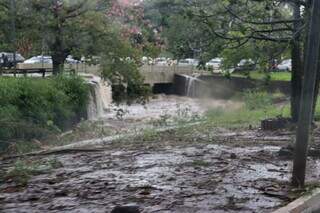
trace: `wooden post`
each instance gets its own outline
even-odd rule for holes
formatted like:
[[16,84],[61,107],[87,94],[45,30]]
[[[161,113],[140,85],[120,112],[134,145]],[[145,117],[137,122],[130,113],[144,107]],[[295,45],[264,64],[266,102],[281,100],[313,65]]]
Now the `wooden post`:
[[307,155],[308,144],[309,138],[309,133],[312,120],[312,110],[314,98],[314,92],[318,62],[320,43],[320,0],[314,0],[312,4],[312,9],[311,18],[309,26],[308,42],[307,49],[305,65],[305,73],[303,83],[302,95],[301,99],[299,120],[298,127],[296,135],[296,142],[294,162],[293,168],[292,181],[293,186],[298,187],[303,187],[305,182],[306,167]]
[[40,70],[42,73],[42,77],[45,78],[45,75],[46,69],[42,68],[44,69],[40,69]]

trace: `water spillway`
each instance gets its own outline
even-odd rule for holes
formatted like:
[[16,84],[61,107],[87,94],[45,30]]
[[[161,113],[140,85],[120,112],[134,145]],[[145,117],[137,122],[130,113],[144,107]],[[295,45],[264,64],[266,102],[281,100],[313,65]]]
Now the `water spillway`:
[[111,83],[105,80],[98,76],[94,75],[83,75],[84,78],[90,87],[89,98],[89,102],[87,108],[87,119],[90,120],[97,120],[102,117],[104,113],[109,107],[112,102],[112,90]]
[[174,86],[175,94],[183,96],[192,97],[198,97],[202,96],[206,93],[207,83],[197,77],[186,75],[176,75],[174,81]]

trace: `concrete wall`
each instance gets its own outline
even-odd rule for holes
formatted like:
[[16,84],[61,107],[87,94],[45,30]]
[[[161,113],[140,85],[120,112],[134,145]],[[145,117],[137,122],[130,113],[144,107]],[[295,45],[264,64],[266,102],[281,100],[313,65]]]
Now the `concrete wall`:
[[141,73],[144,77],[145,79],[145,83],[148,84],[153,85],[159,83],[173,83],[175,74],[181,74],[192,75],[195,73],[203,74],[208,72],[198,70],[193,66],[176,66],[178,65],[170,66],[157,66],[145,65],[140,68]]
[[[234,77],[228,79],[225,77],[216,75],[212,76],[202,76],[198,77],[204,82],[195,82],[195,91],[194,96],[201,97],[210,97],[222,99],[228,99],[235,95],[238,92],[242,92],[249,89],[260,88],[264,88],[270,92],[274,92],[279,91],[285,94],[290,94],[290,82],[283,81],[271,82],[267,85],[262,81],[253,80],[244,78]],[[175,75],[174,80],[174,90],[177,95],[186,95],[187,81],[186,77],[182,75]]]
[[274,92],[279,91],[282,93],[289,95],[291,91],[291,86],[290,82],[286,81],[271,81],[266,84],[267,83],[261,80],[254,80],[245,78],[237,77],[233,77],[229,79],[225,77],[216,75],[212,76],[201,76],[200,79],[201,79],[209,84],[213,88],[212,90],[213,94],[218,95],[231,96],[236,92],[241,92],[245,90],[257,88],[263,88],[270,92]]

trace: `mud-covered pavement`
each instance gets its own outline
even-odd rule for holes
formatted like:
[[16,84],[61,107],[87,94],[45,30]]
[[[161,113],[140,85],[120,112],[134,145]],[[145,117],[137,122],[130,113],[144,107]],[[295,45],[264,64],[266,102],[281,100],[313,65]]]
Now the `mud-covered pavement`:
[[[230,130],[202,125],[185,127],[177,126],[176,131],[172,128],[164,131],[156,132],[156,128],[164,128],[152,125],[153,121],[167,121],[162,118],[168,118],[175,121],[174,115],[192,122],[194,114],[201,115],[208,109],[205,101],[193,100],[189,98],[167,97],[160,97],[144,107],[134,105],[128,108],[123,106],[117,107],[105,115],[101,124],[114,130],[110,132],[110,137],[130,133],[130,136],[107,141],[98,138],[99,143],[94,143],[96,139],[87,141],[91,145],[74,150],[70,147],[39,155],[20,158],[0,159],[0,211],[8,213],[32,212],[38,212],[109,213],[116,205],[137,205],[145,212],[176,212],[180,213],[197,212],[270,212],[286,204],[298,195],[289,189],[291,173],[292,159],[279,157],[279,151],[282,147],[293,143],[293,135],[289,132],[262,132],[258,130]],[[37,168],[45,168],[31,175],[25,186],[9,177],[1,178],[6,173],[14,168],[19,172],[13,175],[24,175],[26,171],[17,166],[17,161],[26,162],[32,165],[37,164]],[[320,178],[320,160],[309,158],[307,181],[314,181]],[[207,105],[225,108],[239,107],[240,103],[225,101],[209,101]],[[47,169],[48,162],[52,162],[57,166]],[[120,118],[115,118],[120,109]],[[319,144],[319,133],[315,142]],[[74,142],[80,144],[76,136]],[[142,134],[131,134],[136,131]],[[81,139],[86,139],[81,133]]]
[[[7,180],[0,185],[0,211],[7,212],[110,212],[115,205],[138,205],[145,212],[269,212],[285,204],[292,199],[288,187],[290,179],[291,165],[291,160],[279,158],[278,153],[281,145],[286,144],[286,137],[278,141],[269,142],[274,136],[262,136],[269,141],[259,142],[257,137],[249,143],[239,143],[234,140],[235,136],[229,133],[229,142],[222,145],[219,141],[195,142],[174,141],[130,143],[111,143],[93,152],[75,152],[57,153],[43,157],[37,156],[27,158],[34,161],[54,158],[57,162],[61,162],[61,167],[33,177],[24,188],[17,187],[15,183]],[[309,169],[308,180],[318,180],[320,175],[320,161],[310,158]],[[13,165],[14,159],[1,161],[1,167],[7,169]],[[252,132],[251,137],[256,134]]]

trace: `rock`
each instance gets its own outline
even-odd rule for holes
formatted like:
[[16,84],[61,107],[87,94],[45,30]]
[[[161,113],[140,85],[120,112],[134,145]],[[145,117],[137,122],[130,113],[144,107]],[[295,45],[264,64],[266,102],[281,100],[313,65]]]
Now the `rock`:
[[232,159],[236,159],[237,157],[238,156],[234,153],[231,153],[230,158]]
[[279,117],[276,118],[263,120],[261,122],[261,129],[265,131],[274,131],[284,129],[288,127],[290,123],[292,123],[291,119],[287,118]]
[[117,206],[110,212],[113,213],[139,213],[141,212],[139,206]]
[[289,157],[291,158],[293,156],[294,152],[294,148],[290,146],[286,147],[282,147],[279,151],[279,153],[278,153],[280,157]]

